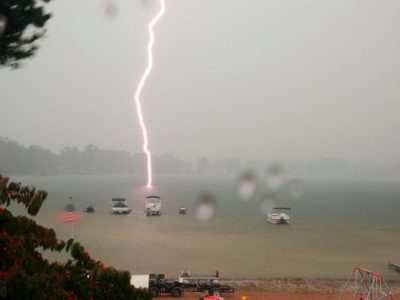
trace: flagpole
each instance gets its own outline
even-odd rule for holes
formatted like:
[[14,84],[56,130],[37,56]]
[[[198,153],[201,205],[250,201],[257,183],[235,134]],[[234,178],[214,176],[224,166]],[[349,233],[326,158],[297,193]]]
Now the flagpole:
[[[74,237],[74,223],[76,219],[75,220],[75,215],[74,217],[74,218],[71,219],[71,239],[75,238]],[[76,210],[74,205],[72,203],[72,198],[70,195],[69,199],[72,207],[71,206],[70,211],[74,213],[75,214],[75,210]]]

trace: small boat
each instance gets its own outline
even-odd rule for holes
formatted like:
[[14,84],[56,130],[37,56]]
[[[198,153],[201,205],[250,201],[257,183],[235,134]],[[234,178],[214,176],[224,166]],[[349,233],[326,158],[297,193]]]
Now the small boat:
[[274,207],[267,215],[267,221],[274,224],[290,224],[290,213],[291,209],[286,207]]
[[85,207],[84,212],[89,213],[94,213],[95,211],[95,209],[93,205],[91,204],[89,204]]
[[145,206],[145,214],[149,216],[150,215],[161,215],[161,197],[159,196],[153,195],[149,195],[151,196],[147,196],[145,200],[146,201]]
[[126,199],[124,198],[112,198],[112,205],[111,210],[112,208],[112,213],[117,214],[128,214],[132,211],[130,210],[126,203]]
[[186,214],[187,210],[185,206],[181,206],[179,209],[179,214]]

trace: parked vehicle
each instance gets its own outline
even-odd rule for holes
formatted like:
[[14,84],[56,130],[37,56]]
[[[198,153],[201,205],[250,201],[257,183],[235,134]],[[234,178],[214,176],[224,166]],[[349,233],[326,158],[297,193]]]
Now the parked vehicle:
[[213,274],[191,274],[189,272],[182,272],[178,280],[170,279],[165,279],[165,274],[132,275],[130,280],[131,284],[137,288],[145,288],[149,290],[152,297],[156,298],[162,294],[169,294],[173,297],[181,297],[185,291],[195,292],[201,294],[201,298],[205,300],[223,299],[219,294],[228,293],[234,293],[234,288],[229,285],[223,285],[219,283],[219,272],[217,271]]
[[219,274],[218,270],[213,274],[192,274],[188,271],[186,272],[182,272],[178,280],[178,282],[183,284],[184,289],[189,290],[200,293],[208,294],[210,296],[219,296],[219,294],[228,293],[234,293],[234,288],[229,285],[224,285],[220,284],[219,279]]
[[165,274],[150,274],[149,279],[149,290],[152,296],[153,297],[157,297],[161,294],[166,293],[170,294],[173,297],[180,297],[184,294],[183,285],[176,280],[171,280],[165,279]]
[[165,279],[165,274],[149,274],[147,275],[131,275],[131,284],[137,288],[145,288],[149,290],[153,298],[157,297],[163,294],[169,294],[173,297],[180,297],[184,294],[183,285],[176,280]]

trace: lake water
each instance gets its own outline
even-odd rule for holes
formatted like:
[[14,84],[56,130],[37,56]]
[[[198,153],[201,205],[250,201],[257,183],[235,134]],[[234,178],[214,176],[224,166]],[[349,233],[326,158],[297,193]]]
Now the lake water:
[[[59,238],[67,240],[72,231],[69,224],[60,224],[54,221],[71,196],[80,213],[88,202],[94,204],[96,211],[93,215],[81,213],[82,220],[74,226],[74,237],[88,250],[92,257],[116,268],[127,270],[134,274],[157,273],[166,273],[168,277],[177,277],[181,270],[190,270],[194,273],[212,273],[218,269],[222,277],[305,277],[346,278],[355,265],[381,272],[388,278],[398,278],[398,274],[387,269],[388,260],[400,261],[400,179],[352,179],[302,178],[300,186],[303,192],[291,193],[290,179],[275,194],[277,205],[291,207],[291,224],[283,226],[268,224],[260,206],[267,190],[263,184],[259,184],[255,196],[246,202],[239,199],[237,192],[237,178],[225,176],[166,176],[156,178],[156,186],[150,190],[143,186],[144,178],[125,176],[65,176],[43,177],[20,176],[11,178],[47,191],[49,195],[36,219],[39,224],[54,228]],[[196,201],[203,192],[211,193],[217,201],[215,213],[210,221],[199,221],[195,215]],[[148,217],[143,214],[145,195],[158,194],[163,198],[163,214],[159,217]],[[111,197],[125,197],[133,212],[128,215],[110,215]],[[178,208],[183,204],[189,209],[186,215],[178,214]],[[14,211],[23,212],[23,208],[12,206]],[[64,259],[59,254],[50,258]]]

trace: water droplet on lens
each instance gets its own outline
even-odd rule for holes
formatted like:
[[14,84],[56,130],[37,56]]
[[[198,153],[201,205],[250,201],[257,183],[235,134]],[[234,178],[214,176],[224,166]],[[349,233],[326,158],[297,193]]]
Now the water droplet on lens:
[[246,173],[244,173],[239,180],[238,185],[238,194],[241,200],[246,201],[250,200],[254,195],[256,188],[256,177],[254,173],[250,172]]
[[209,193],[204,193],[199,196],[199,197],[196,204],[195,213],[197,219],[201,221],[207,221],[211,220],[214,214],[216,206],[216,201],[214,197],[214,196]]
[[7,17],[4,15],[0,15],[0,37],[2,36],[5,31],[5,30],[7,26]]
[[270,194],[265,194],[261,200],[260,209],[262,213],[266,215],[276,206],[277,200],[275,196]]
[[276,165],[272,165],[267,169],[266,176],[266,184],[269,189],[275,191],[279,189],[280,189],[283,184],[284,180],[284,176],[282,167],[280,165],[274,164]]
[[110,21],[114,20],[117,16],[118,12],[118,8],[117,4],[113,1],[108,0],[103,3],[101,9],[103,18],[108,21]]
[[298,198],[302,196],[303,195],[305,190],[305,186],[303,182],[300,180],[292,180],[289,184],[288,186],[290,195],[294,198]]
[[149,1],[147,0],[141,0],[141,4],[144,6],[148,6],[149,5]]

